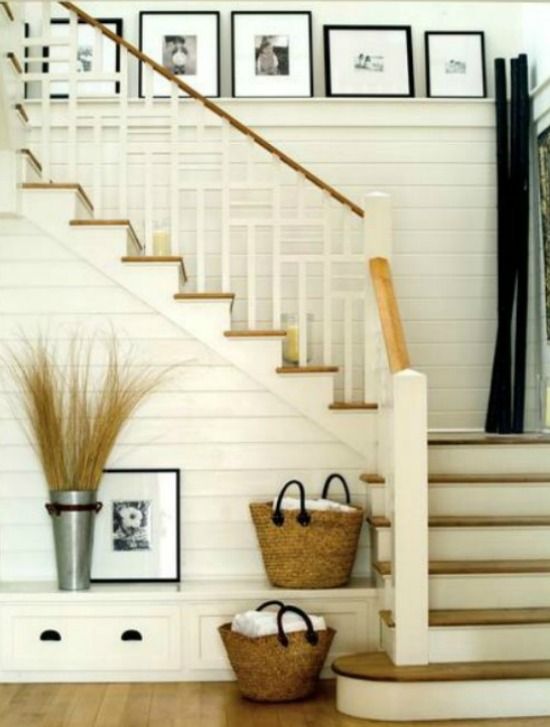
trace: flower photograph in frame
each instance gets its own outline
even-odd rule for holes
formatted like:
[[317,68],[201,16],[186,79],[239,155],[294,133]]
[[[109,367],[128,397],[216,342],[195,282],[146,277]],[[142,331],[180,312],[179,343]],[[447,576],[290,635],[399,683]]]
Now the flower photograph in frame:
[[[210,97],[218,97],[220,93],[220,50],[219,11],[141,11],[140,16],[140,50],[171,72],[203,96]],[[157,73],[153,73],[151,93],[155,97],[169,97],[171,93],[171,83]],[[143,64],[139,65],[139,95],[143,98],[146,92]],[[188,95],[181,91],[182,96]]]
[[104,506],[97,516],[95,524],[91,582],[178,582],[180,578],[180,471],[176,469],[107,469],[104,473],[98,496]]
[[411,26],[374,26],[324,25],[324,32],[326,96],[356,97],[414,97],[414,81],[411,30]]
[[[97,36],[95,28],[79,20],[77,28],[77,69],[83,80],[79,79],[76,88],[78,97],[109,97],[120,92],[120,84],[116,81],[106,81],[98,80],[84,81],[85,74],[93,72],[114,73],[120,71],[120,47],[106,36]],[[67,73],[67,63],[62,59],[67,57],[67,46],[54,46],[44,49],[48,62],[44,63],[44,71],[54,74]],[[53,39],[65,39],[69,43],[70,33],[70,21],[65,18],[52,18],[51,23],[51,34]],[[50,82],[50,97],[59,99],[68,98],[69,85],[68,81],[60,80]],[[121,18],[99,18],[98,21],[107,27],[111,31],[122,38],[123,22]],[[101,69],[94,68],[94,57],[99,50],[101,57]],[[101,48],[96,47],[99,38],[101,43]]]
[[484,38],[484,33],[480,31],[427,31],[425,35],[426,72],[427,92],[428,97],[451,98],[484,98],[486,94],[486,84]]
[[231,16],[232,26],[232,60],[233,66],[232,91],[234,97],[309,97],[313,95],[312,52],[312,33],[311,12],[303,11],[275,12],[263,11],[234,11]]

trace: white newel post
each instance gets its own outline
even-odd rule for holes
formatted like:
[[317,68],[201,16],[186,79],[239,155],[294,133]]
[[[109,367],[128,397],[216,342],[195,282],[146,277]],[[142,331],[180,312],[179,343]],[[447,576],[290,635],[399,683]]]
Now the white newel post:
[[369,260],[374,257],[383,257],[391,259],[392,247],[392,224],[391,199],[389,195],[381,192],[372,192],[365,195],[364,201],[363,246],[365,257],[365,303],[364,320],[365,330],[364,337],[365,341],[364,378],[364,400],[374,402],[378,400],[379,391],[377,371],[377,363],[379,359],[380,333],[379,319],[369,271]]
[[425,375],[407,368],[393,375],[393,406],[391,434],[393,440],[391,470],[393,474],[393,502],[392,525],[393,550],[392,569],[395,633],[393,660],[399,665],[428,663],[428,481],[427,448],[427,383]]

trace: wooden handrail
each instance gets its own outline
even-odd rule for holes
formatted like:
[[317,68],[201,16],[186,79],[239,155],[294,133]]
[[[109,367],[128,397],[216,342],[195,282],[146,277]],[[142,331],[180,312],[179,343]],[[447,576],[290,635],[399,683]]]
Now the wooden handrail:
[[120,46],[124,47],[132,55],[140,61],[150,66],[154,70],[169,81],[176,84],[180,89],[202,104],[209,110],[226,121],[234,128],[251,139],[257,144],[271,154],[278,157],[280,161],[302,175],[316,186],[326,192],[339,202],[349,208],[360,217],[364,217],[364,210],[350,199],[312,173],[292,158],[273,145],[252,129],[227,112],[220,106],[202,95],[167,69],[142,52],[133,45],[113,32],[97,20],[71,2],[64,0],[60,0],[60,4],[68,10],[74,13],[84,22],[98,29],[104,35]]
[[390,369],[393,374],[410,367],[410,361],[401,318],[399,312],[397,300],[394,289],[389,261],[385,258],[378,257],[370,259],[369,266],[377,304]]

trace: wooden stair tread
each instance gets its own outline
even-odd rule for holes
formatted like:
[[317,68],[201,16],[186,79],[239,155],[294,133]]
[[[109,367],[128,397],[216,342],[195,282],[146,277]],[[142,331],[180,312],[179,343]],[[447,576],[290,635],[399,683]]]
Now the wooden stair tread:
[[13,67],[18,74],[22,74],[23,72],[23,67],[16,54],[12,52],[8,52],[6,55],[8,59],[11,63]]
[[428,444],[432,446],[445,445],[503,445],[550,444],[550,434],[540,433],[536,432],[521,434],[500,435],[488,434],[481,432],[458,432],[456,433],[442,432],[440,433],[430,433],[428,437]]
[[26,148],[22,148],[20,151],[23,155],[27,156],[31,162],[41,174],[43,170],[42,165],[34,154],[30,149]]
[[[429,561],[428,570],[431,575],[463,575],[505,574],[550,573],[550,559],[534,559],[496,560],[461,560]],[[387,561],[378,561],[373,564],[374,569],[383,576],[391,575],[391,563]]]
[[351,402],[337,401],[329,405],[329,409],[334,410],[378,410],[378,404],[373,402]]
[[20,115],[27,124],[30,120],[28,114],[23,104],[19,103],[16,103],[14,107],[15,109]]
[[[504,625],[550,624],[550,608],[512,608],[508,609],[483,609],[429,610],[429,625],[434,627]],[[380,611],[380,617],[385,624],[391,628],[395,626],[392,612],[388,610]]]
[[92,219],[88,220],[72,219],[69,224],[72,226],[130,226],[131,228],[131,223],[129,219]]
[[405,682],[456,681],[475,681],[521,679],[550,679],[550,660],[494,662],[466,662],[435,664],[416,666],[395,666],[383,651],[345,656],[336,659],[332,666],[333,670],[340,676],[362,680],[377,681]]
[[278,374],[297,374],[320,373],[337,373],[339,369],[335,366],[306,366],[302,367],[298,366],[283,366],[275,368]]
[[267,337],[286,337],[286,330],[278,329],[254,329],[256,330],[249,329],[247,330],[229,330],[224,332],[224,336],[230,338],[244,338]]
[[384,484],[386,479],[382,476],[375,473],[362,473],[359,478],[362,481],[371,484]]
[[1,2],[0,3],[10,21],[14,21],[15,20],[15,16],[10,6],[9,2],[5,1]]
[[[22,189],[35,190],[71,190],[75,191],[80,195],[92,212],[94,208],[92,203],[88,196],[80,184],[76,183],[65,183],[43,182],[27,182],[22,185]],[[85,220],[71,220],[70,224],[77,223],[92,223],[95,221]]]
[[[546,527],[550,526],[550,516],[484,516],[429,516],[429,527],[502,527],[519,527],[523,526],[542,527]],[[387,518],[383,516],[368,516],[367,521],[376,528],[383,528],[391,526],[391,521]]]
[[141,255],[137,256],[123,256],[121,259],[123,263],[145,263],[152,264],[173,263],[181,265],[181,272],[184,280],[186,283],[188,279],[183,257],[181,256],[156,256]]
[[174,294],[174,299],[179,300],[214,300],[221,299],[234,300],[235,296],[235,293],[211,292],[206,292],[204,293],[178,293]]

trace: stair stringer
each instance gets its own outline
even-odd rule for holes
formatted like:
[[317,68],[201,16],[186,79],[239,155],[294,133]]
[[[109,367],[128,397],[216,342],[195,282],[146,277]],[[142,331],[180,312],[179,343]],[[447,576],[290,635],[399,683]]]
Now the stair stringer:
[[[258,383],[320,427],[367,459],[369,468],[376,469],[377,411],[332,411],[327,408],[332,398],[332,374],[304,374],[285,376],[275,373],[276,361],[272,367],[265,367],[265,348],[276,344],[281,351],[280,342],[259,340],[242,341],[229,339],[224,336],[224,326],[206,326],[204,317],[187,315],[183,324],[180,310],[182,303],[174,300],[175,288],[171,290],[156,281],[145,289],[140,275],[134,277],[133,270],[122,263],[119,257],[107,255],[100,245],[96,250],[90,243],[90,234],[84,243],[81,230],[62,225],[42,224],[40,219],[32,219],[33,223],[78,257],[85,261],[187,333],[191,335],[230,363],[236,366]],[[218,306],[230,306],[225,300],[210,304]],[[255,355],[251,355],[249,346],[254,348]]]

